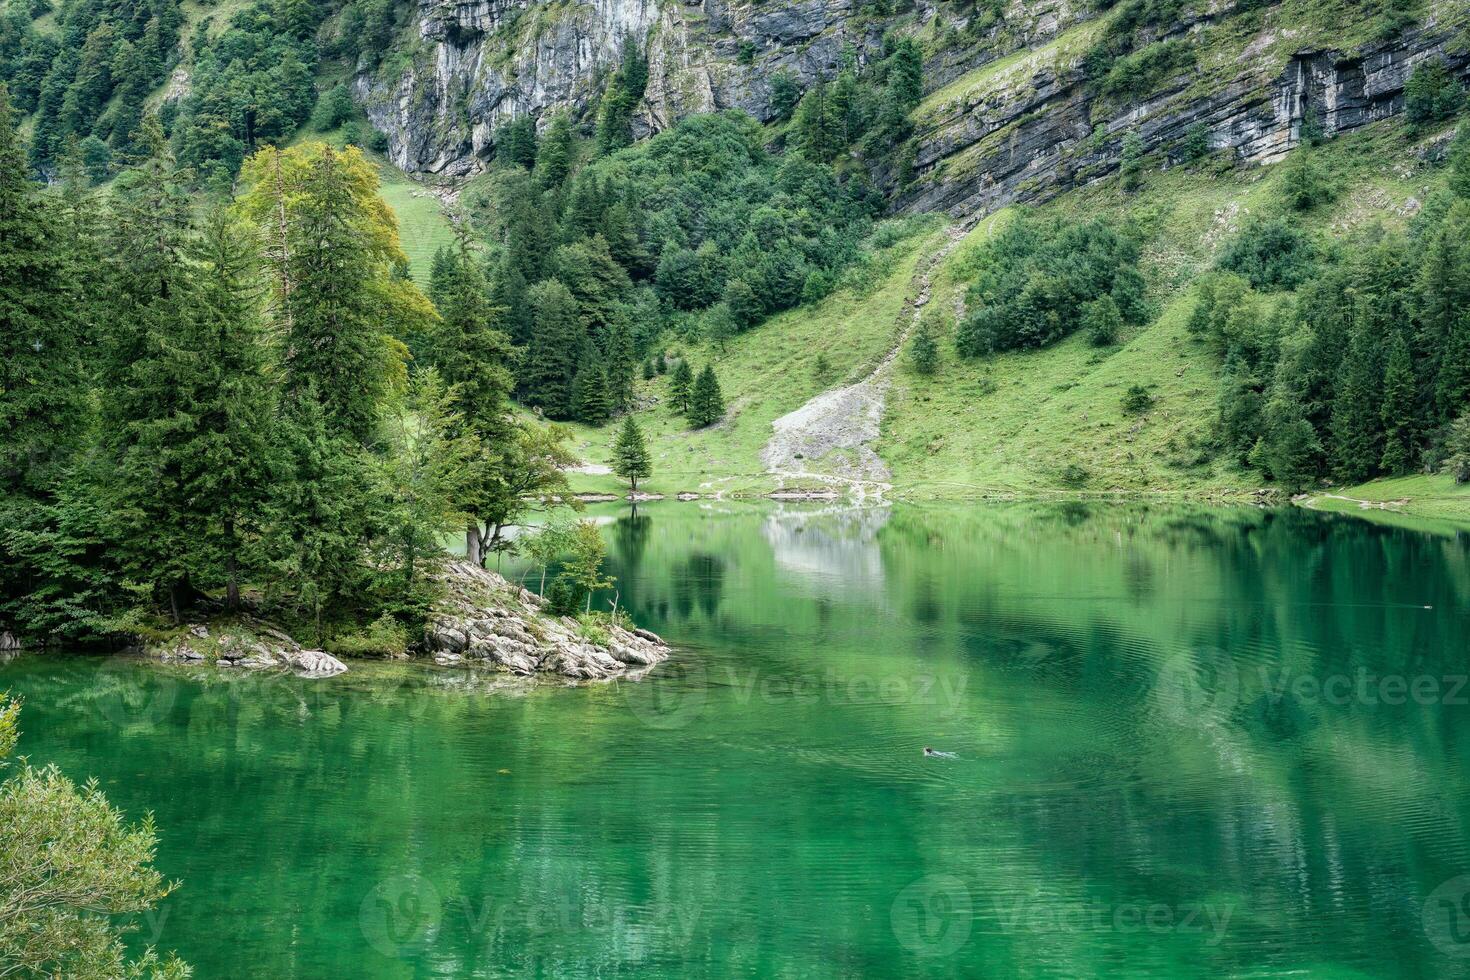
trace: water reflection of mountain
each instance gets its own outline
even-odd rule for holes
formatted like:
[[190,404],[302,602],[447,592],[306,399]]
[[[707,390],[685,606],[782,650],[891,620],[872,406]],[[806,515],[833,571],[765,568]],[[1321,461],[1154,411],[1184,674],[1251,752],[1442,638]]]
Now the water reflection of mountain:
[[855,591],[879,595],[885,583],[883,559],[878,546],[878,534],[891,517],[891,507],[871,507],[779,510],[768,515],[762,526],[762,535],[771,548],[775,565],[795,583],[801,583],[810,594],[823,595],[841,593],[850,598]]

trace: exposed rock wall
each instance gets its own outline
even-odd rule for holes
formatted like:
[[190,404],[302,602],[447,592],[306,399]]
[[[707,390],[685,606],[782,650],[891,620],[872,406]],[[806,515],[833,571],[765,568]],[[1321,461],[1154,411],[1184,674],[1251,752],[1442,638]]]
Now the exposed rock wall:
[[357,78],[356,92],[374,125],[388,134],[394,163],[407,170],[455,175],[475,171],[491,150],[494,129],[504,121],[528,113],[543,120],[551,109],[583,116],[594,107],[608,72],[617,66],[624,36],[645,42],[650,82],[634,123],[640,135],[662,129],[686,114],[740,107],[763,120],[771,116],[771,78],[780,70],[790,71],[801,87],[836,74],[845,46],[852,45],[860,61],[881,51],[884,21],[856,16],[856,0],[805,0],[757,4],[710,0],[688,4],[669,0],[472,0],[420,0],[415,19],[418,44],[409,67],[364,73]]
[[[1001,17],[972,23],[985,6],[919,0],[900,15],[877,18],[861,0],[743,0],[419,0],[414,27],[416,47],[388,59],[402,70],[379,69],[359,76],[356,90],[374,123],[389,135],[393,161],[410,171],[456,175],[475,172],[492,150],[493,131],[508,118],[563,109],[585,118],[594,110],[608,72],[616,65],[624,36],[644,40],[650,70],[647,92],[634,124],[641,135],[658,130],[691,113],[738,107],[765,121],[772,116],[771,78],[788,71],[801,87],[835,76],[849,47],[860,63],[880,55],[885,31],[916,33],[926,44],[926,82],[932,92],[1022,51],[1037,54],[940,106],[927,106],[915,116],[914,181],[893,193],[895,210],[974,216],[1014,201],[1039,200],[1117,170],[1125,133],[1137,132],[1147,152],[1168,163],[1197,124],[1207,127],[1211,148],[1228,150],[1244,163],[1275,162],[1300,140],[1303,120],[1314,114],[1328,136],[1401,112],[1404,85],[1415,66],[1430,57],[1444,57],[1459,75],[1470,74],[1462,27],[1431,18],[1427,26],[1349,54],[1330,49],[1312,32],[1266,25],[1211,79],[1191,69],[1145,93],[1103,99],[1083,75],[1081,48],[1054,43],[1101,13],[1085,0],[1009,0]],[[1239,14],[1224,0],[1180,20],[1155,39],[1199,44],[1204,30]],[[1304,46],[1293,54],[1280,53],[1294,37]],[[1049,45],[1060,50],[1043,60]]]
[[1262,77],[1243,64],[1240,77],[1216,86],[1198,86],[1192,72],[1182,75],[1146,97],[1119,105],[1102,104],[1089,87],[1079,63],[1044,68],[1021,84],[979,92],[930,120],[920,134],[915,160],[917,181],[897,199],[898,209],[916,212],[944,210],[956,216],[986,213],[1011,202],[1041,200],[1114,172],[1120,164],[1123,136],[1130,131],[1140,136],[1144,150],[1166,165],[1177,159],[1193,126],[1204,125],[1212,150],[1229,150],[1241,164],[1275,163],[1301,141],[1304,120],[1314,115],[1328,137],[1402,112],[1405,85],[1416,65],[1440,57],[1462,78],[1470,77],[1470,53],[1451,44],[1454,34],[1428,28],[1349,56],[1330,50],[1301,50],[1279,73]]

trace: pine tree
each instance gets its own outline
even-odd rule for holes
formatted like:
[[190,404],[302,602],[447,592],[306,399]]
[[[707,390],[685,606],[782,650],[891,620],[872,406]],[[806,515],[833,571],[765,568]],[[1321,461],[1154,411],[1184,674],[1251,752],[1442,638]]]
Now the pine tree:
[[510,368],[515,352],[501,326],[505,310],[492,303],[479,260],[470,251],[465,238],[445,261],[440,288],[434,290],[441,318],[430,332],[429,355],[425,361],[434,365],[449,391],[453,422],[462,428],[447,434],[452,437],[470,439],[478,448],[474,467],[467,467],[458,502],[468,518],[466,529],[467,558],[478,563],[484,556],[482,545],[487,514],[512,476],[504,471],[517,463],[509,450],[517,436],[508,403],[514,383]]
[[692,373],[687,358],[681,358],[673,369],[669,383],[670,401],[675,410],[684,413],[688,412],[694,383]]
[[1384,448],[1381,460],[1382,469],[1391,475],[1404,475],[1412,469],[1416,424],[1416,382],[1410,351],[1402,333],[1396,333],[1390,344],[1384,381],[1381,415],[1384,431]]
[[634,356],[631,338],[625,322],[620,319],[613,324],[608,340],[605,368],[607,402],[611,414],[620,414],[631,409],[633,401],[634,383]]
[[270,374],[269,348],[261,311],[262,288],[258,279],[254,242],[223,205],[207,214],[201,239],[193,252],[200,266],[188,348],[180,351],[179,375],[183,384],[193,383],[193,424],[180,444],[184,472],[182,505],[201,510],[193,548],[201,553],[199,569],[206,581],[217,576],[223,577],[227,609],[239,609],[242,571],[259,558],[246,553],[264,531],[271,484],[285,477],[275,423],[276,397]]
[[1376,470],[1382,455],[1382,430],[1380,382],[1382,369],[1376,345],[1361,324],[1355,331],[1348,354],[1341,366],[1332,407],[1331,427],[1334,468],[1341,479],[1354,484],[1366,479]]
[[534,319],[531,338],[519,380],[523,400],[530,406],[540,408],[551,419],[573,418],[573,382],[577,372],[579,353],[583,347],[585,334],[578,313],[576,301],[566,286],[556,280],[547,280],[531,288],[528,293]]
[[718,422],[723,416],[725,411],[722,393],[711,365],[706,365],[697,378],[691,395],[688,416],[691,423],[695,428],[703,428]]
[[117,560],[133,579],[153,585],[155,599],[178,620],[195,595],[194,578],[202,571],[193,539],[199,525],[197,509],[186,498],[194,460],[189,447],[199,371],[191,346],[195,299],[193,270],[185,260],[191,222],[190,205],[155,119],[145,119],[144,138],[151,151],[143,165],[119,176],[109,236],[113,261],[101,377],[104,441],[112,468],[108,491]]
[[74,451],[88,423],[87,373],[83,357],[86,328],[78,313],[81,285],[73,258],[80,243],[67,235],[59,216],[27,178],[27,166],[15,131],[6,87],[0,83],[0,498],[9,499],[16,493],[45,494],[53,484],[58,469]]
[[652,462],[641,432],[632,415],[628,415],[625,419],[613,449],[613,469],[614,473],[630,482],[630,490],[636,494],[638,481],[649,477],[652,472]]
[[923,96],[923,72],[922,53],[917,42],[912,38],[904,38],[890,57],[889,66],[889,86],[897,102],[907,108],[911,108],[919,103]]
[[597,426],[606,422],[610,414],[610,404],[606,374],[603,364],[589,353],[582,358],[575,377],[572,390],[572,414],[578,420],[589,425]]
[[571,173],[573,162],[573,136],[569,119],[564,113],[557,113],[550,122],[538,148],[536,163],[536,176],[542,188],[553,189],[561,187]]

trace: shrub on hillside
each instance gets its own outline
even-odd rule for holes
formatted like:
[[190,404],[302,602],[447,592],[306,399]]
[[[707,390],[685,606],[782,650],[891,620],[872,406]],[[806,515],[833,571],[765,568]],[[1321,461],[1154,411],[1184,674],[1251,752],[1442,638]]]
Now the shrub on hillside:
[[1420,64],[1413,72],[1405,87],[1405,111],[1410,121],[1417,125],[1429,125],[1450,119],[1459,111],[1464,97],[1463,88],[1442,59],[1434,59]]

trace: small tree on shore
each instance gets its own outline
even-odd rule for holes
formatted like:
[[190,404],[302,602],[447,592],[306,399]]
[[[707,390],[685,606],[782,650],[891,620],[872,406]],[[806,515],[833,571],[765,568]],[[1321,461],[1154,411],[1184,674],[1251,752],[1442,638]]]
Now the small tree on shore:
[[651,475],[653,465],[642,434],[633,417],[629,415],[625,419],[614,447],[614,456],[613,469],[617,475],[629,481],[631,491],[636,493],[638,480],[645,479]]
[[535,533],[527,536],[517,543],[524,554],[540,567],[540,583],[538,589],[538,594],[544,595],[547,570],[551,562],[571,548],[575,526],[575,522],[563,517],[559,519],[552,519]]
[[551,611],[558,615],[574,614],[577,601],[585,596],[585,611],[589,612],[592,593],[597,589],[612,586],[614,579],[603,576],[602,567],[605,555],[605,546],[596,524],[586,520],[579,520],[571,529],[567,544],[571,554],[553,589]]

